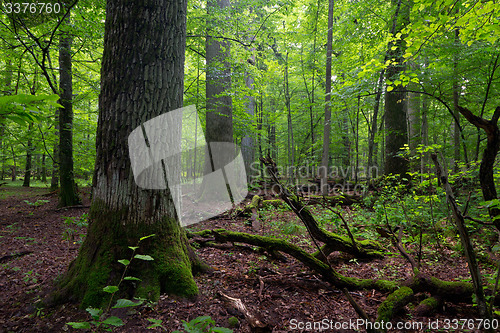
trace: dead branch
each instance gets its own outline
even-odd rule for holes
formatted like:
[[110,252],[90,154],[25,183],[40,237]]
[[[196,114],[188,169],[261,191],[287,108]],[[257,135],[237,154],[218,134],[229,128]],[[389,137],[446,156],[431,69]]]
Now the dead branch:
[[259,319],[258,319],[256,315],[252,314],[241,300],[242,299],[231,297],[219,291],[219,295],[238,311],[243,314],[245,318],[249,324],[253,332],[257,332],[261,333],[267,332],[271,332],[269,326]]
[[441,182],[441,183],[445,190],[447,199],[451,207],[453,215],[464,249],[470,272],[477,301],[481,316],[484,318],[490,318],[492,315],[488,311],[483,289],[480,270],[477,261],[475,252],[466,227],[464,217],[457,204],[454,197],[453,192],[449,183],[447,175],[443,170],[440,165],[436,154],[434,152],[431,156],[436,168],[436,173]]
[[320,228],[317,222],[306,206],[303,204],[297,196],[289,192],[279,181],[276,165],[272,159],[270,157],[266,158],[261,158],[261,160],[266,166],[268,172],[271,176],[273,180],[280,188],[280,196],[282,199],[302,221],[313,239],[317,240],[330,245],[337,251],[343,251],[357,256],[358,257],[381,257],[381,246],[375,242],[367,240],[358,242],[353,244],[350,240]]

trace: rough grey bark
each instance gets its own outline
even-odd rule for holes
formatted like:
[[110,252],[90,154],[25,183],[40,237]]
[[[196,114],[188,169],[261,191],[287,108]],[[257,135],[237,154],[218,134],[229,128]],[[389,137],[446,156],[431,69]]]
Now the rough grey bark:
[[330,104],[331,98],[331,77],[332,55],[333,33],[333,10],[334,2],[333,0],[329,0],[328,17],[327,51],[326,60],[326,73],[325,78],[326,82],[325,93],[325,119],[324,126],[323,145],[322,160],[320,169],[321,189],[322,194],[327,195],[328,191],[327,177],[328,177],[330,137],[331,125],[331,108]]
[[[129,246],[135,245],[140,237],[152,234],[157,235],[142,242],[138,251],[153,257],[154,261],[145,262],[137,260],[130,265],[128,273],[142,279],[134,289],[132,284],[123,287],[136,295],[156,301],[162,292],[187,296],[197,295],[197,288],[192,275],[192,264],[196,262],[191,252],[184,232],[179,223],[173,200],[174,186],[168,190],[150,190],[137,187],[132,173],[127,140],[130,133],[146,121],[176,109],[182,106],[187,0],[168,1],[150,0],[135,2],[124,0],[107,0],[106,16],[97,138],[97,152],[93,183],[88,233],[77,258],[71,264],[68,271],[61,280],[59,287],[52,296],[57,301],[78,300],[83,308],[89,305],[98,306],[105,304],[110,298],[101,291],[105,285],[115,285],[124,268],[116,261],[130,256]],[[158,130],[181,133],[179,127]],[[173,168],[168,170],[173,176],[180,175],[180,170]],[[180,156],[177,161],[180,166]]]
[[[230,42],[211,37],[217,25],[222,23],[223,18],[219,16],[220,22],[214,17],[210,17],[207,23],[206,54],[206,137],[207,143],[214,142],[233,142],[232,101],[230,94],[231,84],[231,66],[229,62],[230,54]],[[230,0],[208,0],[207,5],[207,9],[210,15],[230,7]]]
[[[384,174],[397,174],[406,175],[408,171],[408,161],[400,155],[400,150],[404,145],[408,143],[408,134],[406,118],[407,106],[407,98],[405,88],[398,86],[391,91],[387,89],[385,95],[385,125],[386,133]],[[394,82],[405,69],[404,60],[402,56],[404,52],[404,41],[401,39],[391,43],[388,52],[389,59],[393,59],[395,62],[387,67],[386,72],[386,79]],[[392,0],[392,4],[396,7],[392,32],[394,35],[401,31],[407,23],[409,15],[409,7],[401,4],[401,0]]]
[[[59,81],[60,97],[59,104],[63,105],[59,110],[59,172],[60,182],[59,201],[58,206],[63,207],[76,205],[80,203],[74,179],[73,164],[73,99],[72,70],[71,50],[72,38],[68,32],[61,32],[59,48]],[[69,13],[63,24],[66,30],[70,25],[70,17]]]

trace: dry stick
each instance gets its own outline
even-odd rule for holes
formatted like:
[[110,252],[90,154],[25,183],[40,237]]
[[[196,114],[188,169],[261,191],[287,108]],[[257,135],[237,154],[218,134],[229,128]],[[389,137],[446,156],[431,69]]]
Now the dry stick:
[[[372,322],[371,321],[366,313],[352,297],[346,288],[343,288],[342,291],[351,305],[359,316],[363,319],[368,322]],[[381,331],[379,331],[371,328],[367,328],[367,332],[370,333],[377,333]],[[372,327],[374,325],[367,325],[368,327]]]
[[389,233],[388,233],[393,244],[400,253],[410,264],[412,268],[413,273],[416,275],[418,274],[418,270],[417,265],[415,261],[406,251],[402,245],[402,227],[398,225],[399,231],[398,238],[394,235],[395,229],[394,232],[390,226],[387,214],[387,211],[384,203],[382,203],[384,208],[385,217],[387,229],[388,229]]
[[[261,157],[262,162],[266,165],[266,168],[272,178],[280,188],[280,192],[286,199],[285,201],[292,209],[301,220],[303,220],[299,210],[293,204],[289,198],[286,192],[286,188],[281,184],[278,178],[277,173],[274,169],[275,165],[273,161],[266,160]],[[318,250],[323,256],[325,260],[329,267],[333,270],[331,264],[328,259],[328,258],[322,250],[312,233],[309,224],[303,221],[310,236],[313,242]]]
[[359,251],[354,237],[350,230],[350,229],[347,222],[341,213],[334,210],[330,207],[329,206],[322,203],[322,206],[333,212],[335,214],[343,221],[343,224],[345,228],[352,243],[352,244],[356,251]]
[[477,262],[475,253],[466,227],[464,218],[459,208],[456,203],[450,184],[448,182],[448,177],[441,167],[438,160],[437,156],[434,152],[431,156],[436,168],[436,173],[441,183],[445,190],[448,203],[451,205],[453,216],[455,220],[464,249],[469,268],[478,305],[480,314],[482,318],[491,320],[492,316],[488,310],[484,294],[483,287],[481,280],[481,273]]

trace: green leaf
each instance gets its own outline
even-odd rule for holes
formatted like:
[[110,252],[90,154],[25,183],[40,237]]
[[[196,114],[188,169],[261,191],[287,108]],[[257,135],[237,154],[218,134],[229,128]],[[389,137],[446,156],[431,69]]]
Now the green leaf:
[[121,259],[123,260],[118,260],[118,262],[126,266],[128,266],[130,263],[130,261],[125,259]]
[[112,308],[123,308],[137,306],[142,304],[143,303],[142,301],[136,302],[126,299],[118,299],[116,303]]
[[159,327],[162,327],[162,325],[161,325],[163,321],[161,319],[157,319],[149,318],[147,320],[151,322],[152,323],[154,323],[146,328],[150,329],[157,328]]
[[395,89],[394,88],[393,86],[392,86],[387,86],[387,92],[389,92]]
[[142,281],[142,280],[136,277],[128,276],[124,277],[124,280],[135,281]]
[[234,331],[232,330],[227,328],[221,327],[216,327],[212,329],[212,332],[219,333],[231,333]]
[[85,310],[90,314],[92,318],[98,320],[100,316],[102,313],[102,309],[89,307]]
[[90,323],[88,322],[69,322],[66,324],[72,327],[72,328],[79,329],[90,329],[91,327]]
[[150,234],[152,235],[145,236],[140,238],[139,241],[142,241],[148,238],[153,237],[156,235],[154,234]]
[[108,293],[114,293],[120,289],[116,286],[107,286],[103,288],[103,292],[104,291]]
[[130,246],[128,247],[134,251],[140,247],[136,247]]
[[119,318],[115,316],[111,316],[102,322],[102,323],[114,326],[120,326],[124,325],[124,322]]
[[155,259],[148,255],[142,255],[138,254],[134,256],[134,258],[147,261],[151,261]]

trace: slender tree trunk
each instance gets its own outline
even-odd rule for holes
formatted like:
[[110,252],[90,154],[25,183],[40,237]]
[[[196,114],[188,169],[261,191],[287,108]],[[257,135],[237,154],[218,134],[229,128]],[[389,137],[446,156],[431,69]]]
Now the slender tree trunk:
[[[376,136],[377,132],[377,123],[381,97],[382,93],[385,74],[385,69],[380,72],[379,78],[377,83],[375,99],[373,111],[373,114],[371,126],[371,130],[369,131],[368,146],[368,162],[367,162],[369,170],[371,170],[370,168],[377,165],[377,145],[375,141]],[[371,174],[368,175],[371,179],[374,175],[370,173]]]
[[23,183],[22,187],[30,187],[30,183],[32,170],[32,157],[33,147],[32,143],[31,134],[33,126],[33,123],[30,123],[28,129],[28,138],[26,146],[26,158],[25,171]]
[[[295,164],[295,148],[293,132],[293,127],[291,109],[291,100],[289,88],[288,63],[288,51],[286,55],[284,74],[284,86],[285,102],[287,111],[288,143],[288,165],[292,168]],[[294,179],[296,175],[292,174],[292,178]]]
[[[73,162],[73,108],[72,69],[71,50],[72,38],[67,32],[61,32],[59,50],[60,98],[59,102],[63,107],[59,109],[59,125],[60,129],[59,148],[59,174],[60,178],[59,207],[73,206],[80,203],[74,179]],[[65,29],[70,26],[69,13],[63,25]]]
[[331,107],[330,103],[331,99],[331,79],[332,55],[333,33],[333,10],[334,2],[333,0],[329,0],[328,15],[327,51],[326,58],[326,71],[325,80],[326,84],[325,91],[325,119],[324,126],[323,145],[322,160],[320,169],[321,185],[321,192],[323,195],[327,195],[329,191],[327,182],[329,163],[330,132],[331,130]]
[[57,190],[59,186],[59,108],[57,108],[55,112],[55,140],[52,157],[52,165],[51,184],[50,189],[53,191]]
[[13,162],[12,172],[11,176],[11,180],[12,182],[16,181],[17,176],[16,173],[17,172],[16,159],[15,151],[14,150],[13,145],[11,145],[11,150]]
[[[131,253],[129,247],[137,244],[139,237],[155,234],[156,236],[143,241],[137,249],[138,253],[150,255],[155,261],[133,260],[127,273],[142,279],[133,284],[125,281],[114,299],[124,296],[130,299],[132,294],[152,300],[157,300],[161,293],[194,296],[198,291],[192,275],[192,264],[196,262],[192,254],[184,232],[179,223],[173,199],[178,195],[178,187],[173,186],[166,190],[153,190],[138,187],[135,183],[130,161],[128,137],[133,130],[143,128],[146,136],[141,143],[146,151],[150,144],[168,144],[170,149],[180,148],[181,127],[145,129],[144,122],[182,106],[187,0],[170,1],[150,0],[143,2],[132,2],[125,0],[107,0],[106,17],[97,138],[97,152],[89,217],[89,230],[77,257],[59,284],[59,289],[52,294],[54,301],[81,300],[81,307],[107,305],[110,296],[101,291],[105,285],[116,285],[123,271],[123,265],[117,264],[117,260],[129,258]],[[152,183],[159,178],[165,182],[166,162],[151,165],[151,172],[143,176]],[[168,163],[168,174],[170,179],[180,179],[180,156],[174,156]],[[142,150],[130,152],[134,154],[142,154]]]
[[455,52],[453,62],[453,104],[454,108],[453,113],[458,122],[453,122],[453,145],[454,155],[453,169],[454,173],[458,173],[458,164],[460,160],[460,114],[458,109],[459,105],[459,95],[458,68],[458,55],[457,55],[460,42],[459,37],[459,30],[457,27],[454,32],[455,32],[454,42],[455,46]]
[[[416,151],[417,146],[422,143],[421,128],[421,95],[417,93],[408,92],[408,123],[409,145],[410,151],[412,156],[417,156]],[[412,161],[410,166],[412,171],[418,171],[420,168],[420,159],[417,158]],[[410,90],[415,90],[418,88],[416,83],[410,82],[409,84]],[[410,65],[414,71],[418,71],[420,67],[418,64],[414,63]]]
[[[422,98],[422,110],[421,114],[422,118],[421,133],[421,142],[425,148],[429,145],[428,119],[427,114],[428,114],[429,102],[429,96],[425,95]],[[421,181],[424,181],[423,174],[428,172],[428,166],[430,162],[430,156],[428,152],[425,152],[421,158]]]
[[42,162],[41,175],[41,181],[44,183],[48,182],[47,181],[47,176],[46,159],[46,153],[42,154]]

